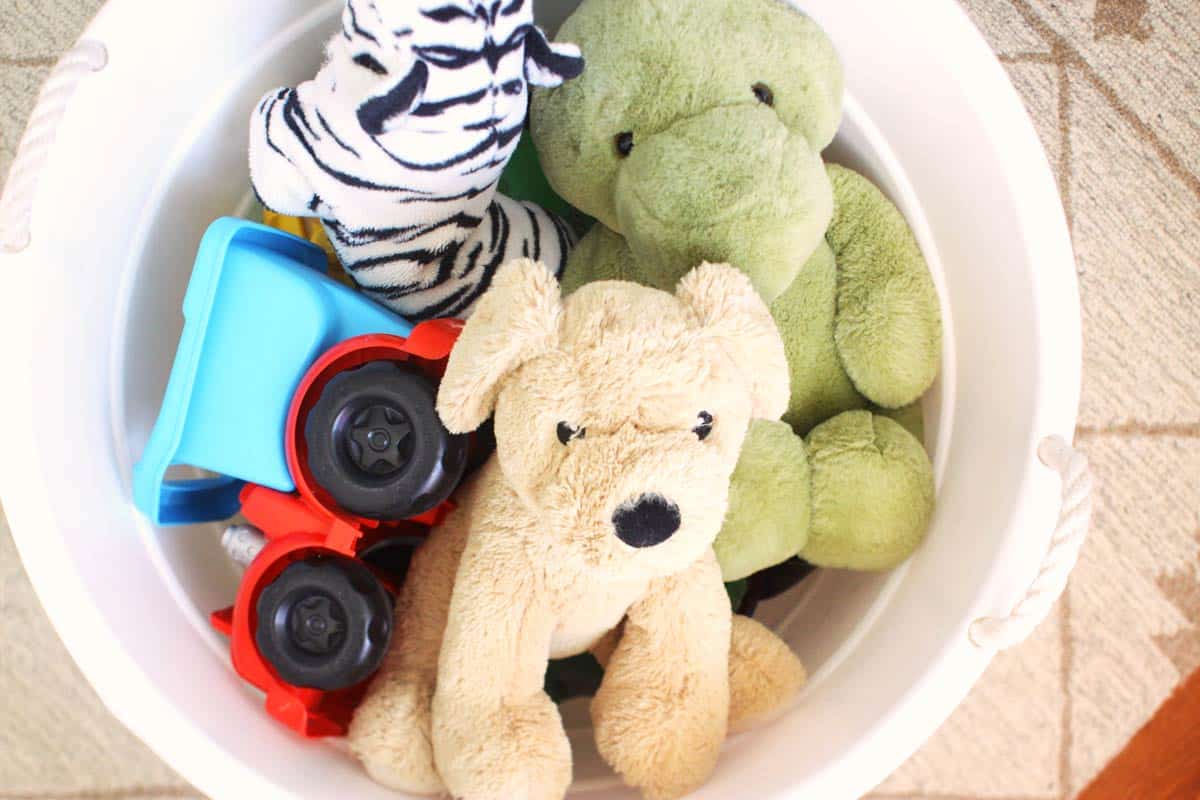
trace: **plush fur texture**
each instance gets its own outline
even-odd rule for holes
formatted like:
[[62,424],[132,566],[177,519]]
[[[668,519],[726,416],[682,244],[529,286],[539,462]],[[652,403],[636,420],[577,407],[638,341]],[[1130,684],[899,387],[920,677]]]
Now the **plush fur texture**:
[[[820,154],[835,136],[842,114],[842,69],[831,41],[812,20],[781,0],[585,0],[559,31],[561,38],[579,43],[589,67],[577,81],[533,94],[533,136],[548,177],[561,196],[600,221],[571,254],[562,282],[569,292],[596,280],[630,280],[665,289],[699,260],[729,262],[745,272],[770,308],[783,336],[790,368],[791,392],[785,417],[796,436],[751,437],[734,476],[733,509],[717,549],[726,575],[744,574],[773,564],[789,541],[804,545],[809,514],[801,494],[769,490],[784,464],[788,481],[803,483],[799,437],[842,412],[871,408],[896,409],[915,403],[933,382],[940,366],[941,322],[937,296],[927,266],[902,215],[867,179],[845,168],[825,165]],[[861,563],[893,567],[921,539],[904,533],[889,547],[872,536],[860,541],[852,514],[826,514],[821,540],[840,557],[862,551]],[[870,499],[873,464],[850,455],[837,461],[843,476],[830,476],[830,485],[858,486]],[[918,471],[901,484],[915,487],[932,481],[929,463],[907,458],[891,466]],[[831,512],[837,497],[819,498],[813,484],[813,502]],[[929,502],[920,492],[906,501],[916,505]]]
[[925,450],[900,424],[888,418],[865,411],[847,412],[815,428],[806,438],[811,468],[813,507],[809,539],[801,554],[808,560],[825,566],[865,570],[890,568],[909,555],[923,537],[932,512],[934,497],[932,468]]
[[[441,384],[438,411],[451,431],[470,432],[494,413],[497,452],[457,497],[458,508],[417,553],[398,602],[395,644],[350,727],[350,747],[377,780],[396,789],[482,800],[539,800],[563,797],[571,780],[571,754],[556,708],[542,690],[547,661],[593,650],[607,669],[591,709],[599,751],[624,779],[652,798],[676,798],[700,786],[712,771],[729,724],[745,725],[781,706],[803,684],[803,670],[790,650],[759,625],[733,620],[712,545],[726,511],[729,481],[752,418],[782,415],[789,394],[784,349],[769,311],[745,275],[727,266],[703,265],[683,278],[674,295],[629,283],[592,283],[562,302],[558,284],[544,266],[521,260],[503,268],[461,335]],[[661,515],[643,520],[643,527],[668,533],[651,546],[630,546],[621,514],[634,514],[649,501],[676,509],[674,532],[663,527]]]
[[722,532],[714,544],[725,581],[735,581],[747,577],[768,565],[780,563],[802,551],[808,540],[811,514],[811,482],[807,454],[804,444],[785,422],[757,419],[751,426],[744,451],[761,457],[755,460],[739,459],[731,484],[728,510]]
[[737,615],[733,618],[730,659],[730,699],[731,711],[729,726],[731,732],[743,731],[772,718],[786,709],[779,698],[794,697],[806,682],[807,676],[803,666],[786,645],[776,634],[750,617]]
[[845,412],[815,427],[803,442],[782,422],[755,421],[731,482],[729,510],[715,547],[726,580],[735,580],[798,555],[819,566],[860,570],[888,570],[904,560],[923,539],[935,502],[931,463],[915,434],[903,425],[921,430],[919,405],[887,413],[898,419],[864,410]]
[[896,421],[916,439],[921,442],[925,442],[924,410],[921,403],[917,402],[897,409],[873,409],[876,413],[880,413]]
[[784,419],[801,436],[821,422],[845,410],[864,408],[867,404],[844,370],[834,336],[838,309],[838,266],[832,249],[823,241],[802,268],[797,278],[772,304],[772,313],[778,323],[787,351],[792,383],[792,393]]
[[319,217],[348,274],[370,295],[413,320],[467,316],[503,262],[523,256],[542,260],[557,269],[564,263],[573,235],[564,222],[533,203],[521,203],[496,193],[498,181],[521,136],[527,112],[529,85],[552,86],[577,76],[584,67],[576,46],[550,43],[533,23],[533,0],[485,4],[452,0],[346,0],[341,29],[328,43],[328,61],[312,81],[266,93],[250,120],[249,163],[254,188],[265,206],[284,215]]
[[941,319],[936,291],[918,244],[904,217],[880,190],[856,172],[831,164],[828,170],[836,198],[834,217],[826,236],[838,266],[837,310],[835,336],[842,365],[858,390],[881,407],[898,408],[916,401],[932,384],[939,370],[942,341]]
[[[745,269],[768,302],[789,286],[807,256],[820,241],[831,217],[833,198],[819,153],[834,137],[841,115],[842,72],[831,43],[814,23],[777,0],[756,3],[752,10],[738,0],[586,0],[562,27],[558,37],[578,43],[587,55],[588,68],[581,80],[551,92],[535,93],[532,118],[535,140],[550,182],[562,196],[629,242],[639,273],[625,276],[667,290],[706,252],[708,260],[730,262]],[[616,135],[632,131],[635,145],[628,158],[620,158],[614,143]],[[760,84],[774,89],[774,107],[756,101],[753,87]],[[582,259],[567,271],[582,270],[599,279]]]

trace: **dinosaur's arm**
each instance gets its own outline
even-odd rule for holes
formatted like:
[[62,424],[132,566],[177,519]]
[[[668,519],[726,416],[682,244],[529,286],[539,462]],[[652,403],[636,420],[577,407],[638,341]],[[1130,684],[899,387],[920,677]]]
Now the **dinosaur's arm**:
[[834,338],[845,370],[860,393],[881,407],[897,408],[910,404],[928,390],[939,371],[942,342],[942,324],[937,293],[931,275],[914,234],[900,211],[866,178],[846,168],[832,164],[827,168],[834,189],[835,212],[826,236],[837,262],[837,313]]

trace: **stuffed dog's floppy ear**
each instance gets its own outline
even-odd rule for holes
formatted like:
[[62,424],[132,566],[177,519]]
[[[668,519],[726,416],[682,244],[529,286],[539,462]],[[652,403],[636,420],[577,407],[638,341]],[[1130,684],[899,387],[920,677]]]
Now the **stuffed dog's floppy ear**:
[[585,64],[578,46],[572,44],[550,43],[540,28],[532,27],[525,38],[525,69],[527,82],[532,85],[547,88],[553,88],[582,74]]
[[704,263],[683,277],[676,290],[676,297],[692,310],[700,326],[717,340],[738,365],[751,386],[754,418],[775,420],[781,417],[788,407],[790,395],[790,373],[782,339],[767,306],[755,290],[748,276],[730,265]]
[[451,433],[465,433],[477,429],[493,412],[501,384],[509,374],[526,362],[548,351],[555,346],[562,304],[560,287],[550,270],[540,263],[522,259],[507,263],[497,271],[491,287],[480,300],[452,352],[438,392],[437,409],[443,422]]

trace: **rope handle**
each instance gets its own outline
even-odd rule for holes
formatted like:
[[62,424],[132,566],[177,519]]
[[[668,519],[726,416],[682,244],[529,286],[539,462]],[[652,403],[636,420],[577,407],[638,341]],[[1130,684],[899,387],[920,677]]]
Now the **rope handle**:
[[979,618],[972,623],[969,632],[970,641],[978,647],[996,651],[1008,649],[1022,642],[1045,620],[1065,589],[1089,529],[1093,507],[1093,480],[1087,458],[1059,436],[1046,438],[1039,447],[1038,454],[1043,463],[1060,474],[1062,481],[1062,506],[1046,557],[1025,596],[1008,616]]
[[19,146],[0,199],[0,252],[18,253],[29,247],[32,207],[37,186],[63,116],[78,86],[87,75],[105,68],[108,59],[105,47],[97,41],[82,40],[58,61],[43,86]]

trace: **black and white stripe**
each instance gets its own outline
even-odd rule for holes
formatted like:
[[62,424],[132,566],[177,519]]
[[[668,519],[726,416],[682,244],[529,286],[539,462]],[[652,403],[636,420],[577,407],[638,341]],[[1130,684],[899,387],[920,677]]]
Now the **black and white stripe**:
[[255,190],[265,205],[280,214],[320,217],[347,271],[364,290],[412,320],[467,316],[501,264],[518,256],[539,259],[556,271],[562,268],[573,240],[567,225],[538,206],[497,195],[496,185],[520,138],[527,111],[529,85],[553,86],[578,75],[584,66],[577,47],[550,43],[532,21],[532,0],[348,0],[341,31],[329,44],[327,62],[315,79],[292,89],[273,90],[263,98],[251,120],[250,165]]

